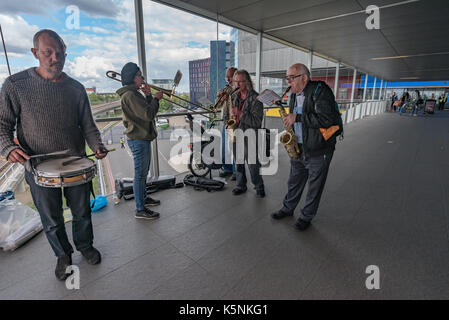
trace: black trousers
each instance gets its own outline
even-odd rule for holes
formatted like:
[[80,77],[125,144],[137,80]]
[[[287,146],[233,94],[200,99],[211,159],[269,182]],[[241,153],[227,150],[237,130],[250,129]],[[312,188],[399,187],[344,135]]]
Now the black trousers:
[[291,168],[288,183],[288,192],[284,199],[282,211],[292,213],[296,208],[301,198],[301,196],[307,182],[308,182],[308,191],[304,208],[302,208],[300,216],[301,219],[307,221],[311,221],[317,213],[321,197],[327,177],[328,171],[333,155],[333,151],[332,151],[324,155],[313,157],[302,157],[299,159],[291,159]]
[[[258,159],[258,155],[257,154],[258,150],[257,145],[257,138],[255,143],[256,143],[255,154],[253,158],[255,158],[255,163],[249,163],[249,152],[248,141],[245,136],[244,142],[243,159],[240,159],[236,156],[237,148],[236,142],[233,142],[233,154],[236,165],[236,187],[242,189],[247,189],[247,180],[245,167],[245,163],[247,163],[249,169],[251,180],[253,184],[256,191],[260,191],[264,190],[264,182],[260,172],[261,165]],[[239,163],[238,164],[239,160],[243,160],[243,163]]]
[[65,255],[69,255],[73,253],[73,249],[68,239],[64,223],[62,203],[62,193],[64,193],[68,206],[71,210],[73,218],[72,223],[72,227],[73,239],[76,249],[80,251],[90,248],[93,243],[93,230],[91,218],[90,198],[91,182],[73,187],[55,188],[43,187],[36,184],[32,173],[25,171],[25,177],[28,184],[29,184],[33,200],[39,212],[45,234],[56,256],[59,257]]

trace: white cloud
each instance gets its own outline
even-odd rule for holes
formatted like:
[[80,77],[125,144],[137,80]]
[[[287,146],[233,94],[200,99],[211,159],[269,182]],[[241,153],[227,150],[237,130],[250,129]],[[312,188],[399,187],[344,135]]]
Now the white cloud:
[[2,83],[3,85],[4,80],[9,76],[6,64],[5,65],[1,64],[0,65],[0,87]]
[[98,16],[113,17],[117,15],[119,8],[117,5],[117,0],[94,0],[96,1],[88,0],[42,0],[38,1],[34,0],[26,0],[14,1],[4,0],[0,2],[0,12],[8,14],[19,14],[23,13],[28,14],[47,15],[50,8],[62,9],[70,5],[75,5],[79,7],[81,11],[91,16]]
[[91,32],[98,34],[111,34],[111,31],[103,28],[92,26],[84,26],[79,29]]
[[[144,18],[146,51],[148,78],[172,78],[179,68],[184,75],[177,92],[189,92],[189,78],[188,61],[206,58],[210,55],[209,42],[217,38],[217,31],[215,22],[198,17],[149,1],[144,1]],[[106,70],[114,70],[119,72],[124,64],[129,61],[137,62],[137,49],[135,25],[134,1],[130,0],[120,1],[114,0],[116,5],[116,24],[110,26],[100,25],[94,20],[86,20],[79,33],[74,32],[60,33],[68,47],[69,58],[66,63],[65,71],[88,87],[95,86],[100,90],[109,92],[121,85],[105,77]],[[26,21],[16,15],[16,24],[21,19],[20,23],[23,27],[23,33],[28,35],[28,40],[24,41],[24,37],[19,35],[14,36],[14,42],[23,46],[22,53],[29,49],[32,35],[40,28],[36,26],[27,26]],[[219,25],[219,40],[229,40],[229,27]],[[71,4],[80,3],[84,1],[71,1]],[[57,0],[58,4],[65,3],[64,0]],[[83,48],[83,52],[79,53],[79,48]],[[76,52],[75,58],[70,55]],[[34,27],[33,31],[28,30]]]
[[0,22],[5,40],[5,43],[7,50],[9,56],[19,55],[21,54],[28,53],[32,45],[32,39],[34,34],[39,30],[38,26],[28,24],[22,17],[16,15],[11,16],[0,14]]

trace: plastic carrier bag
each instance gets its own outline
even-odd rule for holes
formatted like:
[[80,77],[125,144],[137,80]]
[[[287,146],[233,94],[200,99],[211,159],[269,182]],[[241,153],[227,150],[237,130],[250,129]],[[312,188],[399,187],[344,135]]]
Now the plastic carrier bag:
[[107,207],[106,206],[108,202],[107,197],[103,195],[99,195],[92,199],[90,201],[91,209],[92,213],[94,213],[105,207]]
[[4,251],[15,250],[38,233],[43,229],[39,214],[34,210],[14,199],[14,195],[12,191],[9,191],[0,193],[0,246]]

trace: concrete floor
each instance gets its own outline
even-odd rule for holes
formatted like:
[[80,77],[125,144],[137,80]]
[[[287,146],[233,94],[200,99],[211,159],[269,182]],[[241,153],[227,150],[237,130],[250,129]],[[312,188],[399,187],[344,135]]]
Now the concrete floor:
[[[0,299],[449,299],[449,111],[444,111],[431,116],[412,117],[389,113],[368,117],[345,126],[345,139],[338,143],[318,213],[308,231],[298,232],[293,226],[300,209],[295,211],[295,217],[273,222],[269,214],[280,207],[285,192],[290,160],[281,149],[278,175],[264,177],[267,195],[265,199],[257,199],[251,185],[246,194],[237,197],[230,194],[234,184],[231,180],[223,191],[212,193],[194,191],[191,187],[161,191],[152,195],[163,202],[157,209],[162,217],[154,222],[134,219],[134,201],[121,201],[117,207],[112,205],[93,215],[95,239],[93,244],[102,252],[103,260],[100,265],[89,266],[77,251],[72,262],[80,267],[81,289],[69,291],[54,275],[55,259],[43,232],[15,252],[0,252]],[[380,290],[368,290],[364,284],[367,278],[366,267],[376,265],[380,271]],[[71,224],[67,223],[67,230],[71,240]]]

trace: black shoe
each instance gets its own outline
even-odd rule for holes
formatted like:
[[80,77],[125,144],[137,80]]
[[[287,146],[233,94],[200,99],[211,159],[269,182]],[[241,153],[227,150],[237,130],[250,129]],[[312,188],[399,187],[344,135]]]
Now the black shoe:
[[273,219],[279,220],[285,217],[292,216],[293,216],[293,212],[290,213],[282,211],[283,210],[279,210],[279,211],[272,213],[271,216]]
[[71,274],[72,273],[66,273],[66,270],[68,266],[72,265],[72,262],[71,255],[63,255],[65,256],[58,257],[57,260],[57,265],[55,270],[55,274],[57,279],[62,281],[68,278]]
[[245,193],[247,190],[247,188],[241,189],[243,188],[236,187],[238,188],[234,188],[232,191],[233,195],[239,195]]
[[160,205],[161,201],[159,200],[154,199],[148,196],[147,196],[145,200],[145,205],[151,206],[155,206]]
[[85,258],[86,258],[88,264],[95,265],[100,263],[101,261],[101,255],[99,251],[95,248],[93,247],[89,247],[91,248],[81,251],[82,256]]
[[159,218],[160,214],[154,211],[144,208],[144,210],[138,211],[136,211],[135,218],[140,219],[152,220],[155,219]]
[[222,170],[220,170],[219,173],[219,177],[226,177],[232,175],[232,172],[226,172]]
[[230,180],[232,181],[236,181],[236,175],[234,172],[231,176]]
[[295,224],[296,229],[301,230],[299,231],[303,231],[305,230],[309,227],[311,223],[308,221],[303,220],[300,218],[298,218],[297,222]]
[[264,198],[265,196],[265,191],[263,190],[257,190],[256,193],[256,197],[260,198]]

